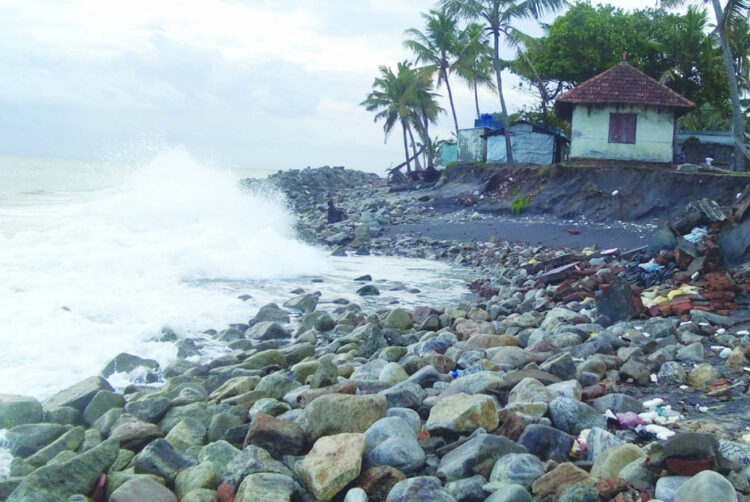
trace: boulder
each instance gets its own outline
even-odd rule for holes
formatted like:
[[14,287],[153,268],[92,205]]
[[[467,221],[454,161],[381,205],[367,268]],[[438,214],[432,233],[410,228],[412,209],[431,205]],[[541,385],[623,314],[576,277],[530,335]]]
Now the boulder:
[[114,390],[106,380],[97,376],[93,376],[75,384],[51,396],[43,401],[42,404],[45,410],[53,410],[64,406],[68,406],[76,409],[80,412],[83,412],[95,394],[101,390],[113,391]]
[[293,479],[289,476],[276,473],[255,473],[247,476],[240,485],[234,500],[236,502],[291,502],[294,493],[296,489],[296,485]]
[[113,492],[107,502],[141,502],[145,501],[154,502],[177,502],[178,498],[171,491],[161,484],[146,476],[139,476],[125,482]]
[[0,394],[0,429],[10,429],[18,425],[42,422],[43,413],[41,403],[33,397],[7,394]]
[[281,474],[286,476],[293,477],[293,473],[283,464],[273,459],[267,451],[254,445],[250,445],[229,461],[220,478],[221,482],[227,485],[234,490],[240,485],[241,481],[251,474],[260,473],[272,473]]
[[363,395],[330,394],[319,397],[311,402],[305,409],[309,424],[309,436],[314,440],[327,435],[348,432],[356,432],[363,433],[377,420],[384,417],[386,412],[386,397],[381,395]]
[[116,459],[119,451],[116,440],[107,440],[90,450],[64,462],[49,465],[41,467],[25,477],[5,502],[56,502],[65,500],[71,495],[83,493],[87,494],[92,492],[102,472],[106,472]]
[[481,427],[489,431],[496,429],[499,423],[496,403],[493,397],[481,394],[470,395],[463,393],[458,393],[439,400],[431,409],[429,417],[425,425],[426,429],[431,432],[451,432],[456,433],[471,432]]
[[387,417],[379,420],[369,427],[365,433],[366,441],[365,462],[366,466],[388,465],[396,468],[405,473],[417,472],[425,464],[425,454],[417,439],[416,434],[410,424],[400,417]]
[[726,478],[714,471],[707,470],[699,473],[693,476],[681,486],[676,492],[675,501],[684,502],[738,502],[738,497],[734,487]]
[[427,476],[421,476],[403,480],[395,484],[388,495],[386,502],[421,502],[425,501],[436,502],[457,502],[453,495],[449,491],[442,487],[438,478]]
[[324,502],[330,500],[348,484],[359,476],[366,444],[365,434],[357,433],[344,433],[323,437],[316,441],[312,449],[297,466],[298,473],[303,483],[317,499]]
[[160,365],[156,360],[143,358],[129,353],[120,353],[107,363],[100,373],[102,377],[107,378],[116,373],[130,373],[137,368],[142,368],[143,371],[158,373],[160,369]]
[[488,479],[497,459],[509,454],[526,453],[526,448],[503,436],[481,433],[473,435],[469,440],[447,453],[441,458],[437,473],[449,481],[453,481],[471,476],[475,474],[479,474]]
[[550,402],[549,407],[549,411],[552,421],[556,427],[564,431],[575,435],[579,434],[581,430],[596,427],[606,429],[607,423],[606,418],[594,408],[581,402],[565,397],[557,397]]
[[499,458],[492,470],[489,480],[491,484],[497,483],[502,484],[515,484],[523,486],[526,490],[531,489],[533,482],[543,475],[545,471],[544,464],[534,455],[526,453],[518,453],[514,454],[509,454]]
[[263,448],[269,452],[273,457],[279,459],[284,455],[299,455],[304,451],[306,440],[305,433],[301,426],[296,423],[287,421],[281,421],[270,415],[259,413],[255,415],[244,442],[244,446],[253,445]]

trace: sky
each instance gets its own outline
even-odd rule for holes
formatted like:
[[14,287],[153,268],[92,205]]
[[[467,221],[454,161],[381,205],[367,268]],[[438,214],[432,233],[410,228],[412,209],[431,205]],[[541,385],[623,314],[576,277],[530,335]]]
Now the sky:
[[[266,169],[282,169],[337,165],[380,173],[403,160],[403,146],[396,132],[385,142],[381,123],[374,123],[372,114],[359,105],[370,89],[379,65],[392,65],[411,57],[402,44],[406,28],[424,26],[420,14],[436,5],[431,0],[131,0],[0,0],[0,154],[96,159],[113,157],[132,151],[183,145],[198,157],[222,165]],[[471,127],[474,116],[473,93],[465,84],[452,82],[460,127]],[[532,104],[533,98],[517,89],[518,80],[506,74],[504,88],[510,111]],[[625,8],[652,7],[655,0],[595,0]],[[484,91],[479,100],[483,111],[491,112],[499,109],[497,96]],[[447,139],[453,126],[448,113],[431,132]],[[537,22],[523,21],[517,27],[533,36],[542,34]]]

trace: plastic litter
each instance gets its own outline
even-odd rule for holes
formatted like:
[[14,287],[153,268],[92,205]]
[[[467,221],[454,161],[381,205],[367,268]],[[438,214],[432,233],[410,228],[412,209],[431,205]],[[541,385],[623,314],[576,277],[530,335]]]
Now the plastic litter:
[[484,367],[480,364],[475,364],[463,369],[455,369],[450,372],[450,376],[455,379],[464,376],[484,371]]
[[658,425],[652,424],[647,425],[643,425],[637,426],[634,430],[638,436],[649,439],[653,439],[666,440],[672,437],[676,434],[674,431],[670,430],[665,427]]
[[653,272],[659,270],[663,268],[663,266],[658,264],[652,259],[646,263],[642,263],[637,266],[647,272]]
[[620,425],[621,429],[632,429],[638,426],[647,424],[647,422],[641,418],[638,414],[628,411],[630,412],[618,413],[616,414],[616,418]]
[[699,226],[701,227],[696,227],[692,229],[690,233],[683,235],[684,238],[691,243],[695,244],[701,241],[705,238],[708,233],[708,229],[703,226]]

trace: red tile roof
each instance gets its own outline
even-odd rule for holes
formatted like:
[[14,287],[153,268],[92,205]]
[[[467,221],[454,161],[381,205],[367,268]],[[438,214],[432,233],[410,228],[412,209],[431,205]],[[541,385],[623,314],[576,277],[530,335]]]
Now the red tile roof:
[[694,108],[695,104],[663,84],[623,61],[615,66],[588,80],[560,96],[557,100],[555,106],[557,112],[564,118],[570,118],[574,104],[625,104],[658,106],[675,108],[678,115],[686,113]]

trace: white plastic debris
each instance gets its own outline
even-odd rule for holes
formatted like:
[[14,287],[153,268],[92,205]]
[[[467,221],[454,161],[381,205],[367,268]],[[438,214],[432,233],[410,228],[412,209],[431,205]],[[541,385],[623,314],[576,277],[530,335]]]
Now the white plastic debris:
[[652,383],[658,383],[658,379],[657,375],[652,373],[651,375],[650,373],[650,379]]
[[681,390],[685,390],[689,388],[688,386],[683,384],[684,385],[680,385],[679,387]]
[[642,430],[654,435],[657,439],[662,440],[666,440],[672,437],[676,434],[674,431],[670,430],[665,427],[653,424],[648,424],[650,425],[640,426]]
[[728,359],[732,352],[733,351],[729,348],[725,348],[719,353],[719,357],[722,359]]
[[644,407],[648,410],[652,410],[662,405],[665,401],[661,398],[656,398],[649,400],[645,401],[642,403]]
[[737,335],[744,336],[750,334],[750,331],[746,330],[740,330],[736,332]]
[[727,332],[725,328],[720,328],[716,330],[716,331],[717,334],[721,335]]
[[610,194],[613,196],[617,196],[619,194],[619,190],[615,190]]
[[700,411],[702,413],[707,413],[709,409],[707,406],[698,406],[698,411]]

